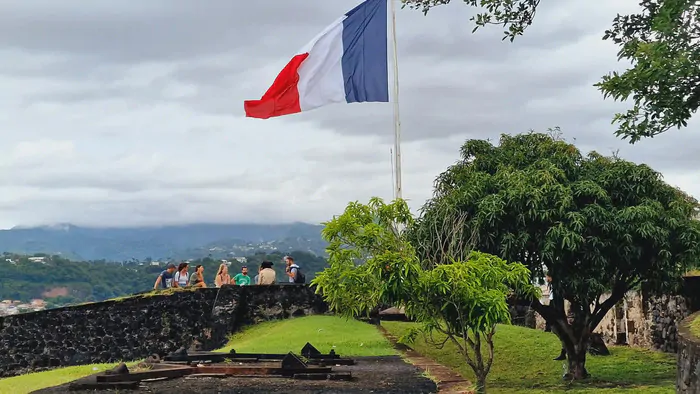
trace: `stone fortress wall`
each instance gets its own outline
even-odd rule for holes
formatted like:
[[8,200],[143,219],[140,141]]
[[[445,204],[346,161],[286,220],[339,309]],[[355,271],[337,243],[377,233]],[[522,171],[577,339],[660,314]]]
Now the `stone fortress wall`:
[[212,350],[225,345],[229,335],[244,326],[264,321],[305,315],[326,313],[328,307],[309,285],[277,285],[273,286],[224,286],[220,290],[212,288],[166,292],[162,294],[147,294],[114,300],[9,316],[0,317],[0,378],[53,367],[134,360],[146,357],[154,353],[162,356],[183,347],[190,349]]
[[[327,312],[327,306],[311,287],[302,285],[277,285],[273,286],[226,287],[153,293],[96,303],[92,303],[10,316],[0,317],[0,377],[4,377],[61,366],[134,360],[144,358],[154,353],[162,356],[183,347],[189,349],[212,350],[225,345],[230,334],[245,326],[265,321]],[[679,332],[680,323],[692,313],[700,310],[700,278],[687,278],[683,294],[677,295],[651,296],[637,291],[631,292],[605,316],[597,330],[608,343],[628,345],[671,352],[689,348],[682,344]],[[544,329],[544,321],[527,304],[515,303],[510,306],[513,324],[540,329]],[[545,293],[543,302],[549,298]]]
[[677,367],[676,392],[680,394],[693,394],[700,393],[700,337],[691,332],[690,326],[696,319],[700,319],[700,311],[685,319],[679,326],[678,335],[678,350]]

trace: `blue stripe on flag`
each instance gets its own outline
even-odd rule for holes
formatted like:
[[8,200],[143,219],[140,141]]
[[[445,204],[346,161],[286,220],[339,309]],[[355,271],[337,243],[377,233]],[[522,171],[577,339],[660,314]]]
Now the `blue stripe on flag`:
[[346,14],[347,18],[343,22],[343,46],[342,69],[347,102],[389,102],[388,68],[387,11],[388,0],[366,0]]

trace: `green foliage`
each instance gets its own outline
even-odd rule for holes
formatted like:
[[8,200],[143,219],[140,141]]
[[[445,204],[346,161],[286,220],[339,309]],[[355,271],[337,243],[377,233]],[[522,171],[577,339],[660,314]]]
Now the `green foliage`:
[[542,276],[545,270],[553,274],[559,290],[571,301],[592,301],[603,292],[622,285],[625,289],[642,281],[660,286],[678,279],[697,261],[700,250],[700,227],[693,217],[698,207],[696,200],[664,182],[660,174],[645,165],[639,165],[614,157],[605,157],[595,152],[584,157],[576,147],[552,135],[530,133],[513,136],[503,135],[498,148],[483,140],[469,140],[462,146],[462,160],[440,175],[436,181],[435,197],[426,203],[421,217],[410,237],[419,246],[418,253],[436,264],[449,263],[440,245],[419,242],[418,237],[424,238],[423,228],[431,229],[448,213],[456,211],[468,216],[461,231],[470,235],[476,249],[497,255],[507,260],[525,262],[533,273]]
[[[485,391],[485,379],[493,359],[492,339],[496,324],[511,322],[506,298],[515,291],[535,298],[538,290],[529,283],[530,271],[520,263],[508,263],[497,257],[477,252],[470,253],[465,260],[451,260],[450,264],[438,266],[428,270],[423,269],[414,248],[398,228],[414,225],[413,219],[405,201],[399,199],[387,205],[380,199],[374,198],[366,205],[355,202],[349,204],[343,214],[329,221],[322,233],[328,244],[329,268],[320,273],[313,282],[333,311],[351,317],[366,314],[380,304],[399,305],[404,307],[407,315],[422,323],[424,334],[441,333],[458,347],[466,362],[472,367],[479,378],[477,384],[481,391]],[[489,354],[484,358],[481,343],[483,337]],[[409,339],[414,339],[417,333],[412,333]]]
[[489,330],[495,323],[510,323],[510,315],[506,299],[509,293],[518,289],[528,292],[530,296],[536,296],[536,288],[529,284],[530,271],[521,264],[510,264],[495,256],[473,251],[467,261],[455,261],[450,264],[441,265],[423,272],[418,283],[419,289],[407,303],[407,307],[418,321],[427,322],[440,331],[445,324],[445,330],[453,332],[461,332],[467,329],[481,332]]
[[329,244],[327,248],[329,266],[312,281],[327,300],[331,309],[347,317],[353,317],[368,313],[380,303],[393,303],[405,296],[404,290],[406,284],[413,283],[418,277],[419,273],[416,256],[411,247],[402,239],[394,225],[395,220],[404,225],[410,224],[413,220],[407,205],[402,200],[387,205],[377,198],[373,198],[368,205],[355,202],[348,205],[344,213],[325,224],[322,236]]
[[[652,137],[673,128],[686,127],[688,121],[700,106],[700,14],[700,3],[694,0],[640,0],[641,12],[627,15],[619,15],[612,21],[612,27],[605,32],[602,40],[609,40],[620,47],[617,58],[632,64],[624,73],[613,72],[605,76],[596,85],[606,98],[610,97],[618,101],[633,100],[632,108],[625,112],[616,114],[612,121],[619,126],[615,134],[634,143],[645,137]],[[524,32],[533,22],[540,0],[462,0],[467,6],[478,7],[480,11],[472,20],[476,25],[474,30],[487,25],[499,25],[505,28],[503,39],[512,41]],[[402,0],[404,5],[427,12],[430,8],[451,2],[448,0]]]
[[[469,238],[475,249],[498,256],[506,260],[523,262],[535,276],[542,277],[546,270],[552,275],[555,294],[569,300],[577,314],[572,325],[568,324],[563,310],[544,306],[534,299],[533,306],[547,321],[554,322],[565,345],[577,352],[584,351],[587,336],[598,324],[606,313],[629,290],[642,283],[656,289],[677,284],[681,277],[700,258],[700,224],[693,219],[699,205],[696,200],[664,182],[660,174],[645,166],[592,152],[585,156],[574,146],[553,135],[530,133],[513,136],[502,135],[499,147],[482,140],[469,140],[462,147],[462,160],[437,177],[434,197],[424,205],[421,217],[408,234],[420,257],[434,265],[451,264],[451,253],[446,243],[437,241],[452,238],[455,228],[438,224],[446,222],[445,217],[465,217],[458,227],[461,238]],[[601,295],[610,291],[612,296],[603,302]]]
[[619,15],[614,19],[612,28],[605,32],[604,40],[610,40],[622,48],[618,52],[619,59],[631,62],[633,67],[622,73],[614,72],[603,77],[598,86],[605,96],[621,101],[632,99],[634,105],[627,112],[615,115],[614,122],[620,124],[616,134],[629,139],[633,143],[645,137],[653,137],[674,127],[679,128],[687,126],[687,122],[700,106],[700,22],[700,3],[693,0],[642,0],[640,4],[643,9],[641,13],[629,15]]
[[[482,11],[470,19],[476,24],[473,33],[480,28],[489,25],[497,25],[501,26],[505,29],[504,33],[503,40],[508,39],[512,41],[518,36],[523,34],[526,28],[532,24],[540,0],[462,0],[466,5],[479,8]],[[433,7],[450,3],[451,0],[401,0],[404,6],[415,9],[419,9],[426,13]]]

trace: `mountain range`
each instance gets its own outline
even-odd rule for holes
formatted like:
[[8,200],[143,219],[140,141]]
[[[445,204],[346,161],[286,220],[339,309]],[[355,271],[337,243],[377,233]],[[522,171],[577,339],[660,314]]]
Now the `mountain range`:
[[294,250],[305,251],[324,256],[326,243],[322,240],[320,233],[323,226],[303,223],[265,225],[259,224],[197,224],[157,227],[105,228],[80,227],[68,224],[34,227],[17,227],[6,230],[0,230],[0,252],[8,252],[26,254],[40,253],[55,254],[74,260],[96,260],[119,261],[153,259],[179,259],[188,258],[238,256],[250,254],[259,251],[271,252],[276,251],[284,252]]

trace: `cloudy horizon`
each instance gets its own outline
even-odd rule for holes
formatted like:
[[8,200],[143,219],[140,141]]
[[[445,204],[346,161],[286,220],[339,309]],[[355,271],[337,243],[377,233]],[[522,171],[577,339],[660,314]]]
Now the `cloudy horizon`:
[[[208,1],[205,7],[191,0],[154,0],[144,3],[109,0],[18,1],[0,0],[0,122],[4,131],[0,137],[0,228],[64,223],[100,227],[151,226],[194,223],[318,223],[342,212],[348,201],[366,201],[374,195],[391,200],[392,105],[380,103],[334,105],[301,114],[266,120],[244,118],[243,100],[259,98],[294,52],[360,0],[263,0],[255,2]],[[611,0],[594,8],[586,0],[543,2],[533,26],[513,43],[501,41],[501,27],[486,28],[472,35],[471,10],[459,1],[435,8],[425,16],[419,11],[404,9],[397,13],[402,134],[403,194],[415,211],[431,195],[434,178],[459,158],[459,147],[468,138],[497,140],[502,132],[511,134],[557,127],[583,151],[597,150],[605,155],[617,150],[622,158],[651,165],[670,183],[700,198],[695,148],[700,140],[696,119],[688,126],[632,145],[615,137],[611,118],[626,105],[604,99],[592,85],[611,70],[624,70],[625,64],[617,63],[617,47],[601,38],[616,14],[637,10],[639,0]]]

